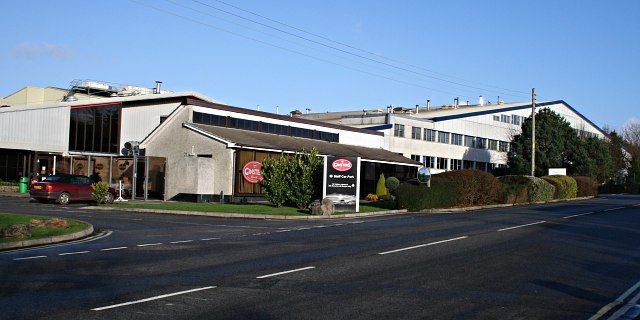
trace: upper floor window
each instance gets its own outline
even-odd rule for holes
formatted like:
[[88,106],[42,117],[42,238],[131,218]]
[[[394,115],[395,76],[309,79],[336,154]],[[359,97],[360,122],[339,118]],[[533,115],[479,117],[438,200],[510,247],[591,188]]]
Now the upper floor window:
[[450,142],[454,145],[462,145],[463,135],[459,134],[456,134],[452,133],[451,138],[452,141]]
[[509,115],[501,115],[501,121],[506,123],[510,123],[510,119]]
[[487,147],[487,140],[488,139],[484,138],[477,137],[476,140],[475,144],[475,148],[484,149],[488,148]]
[[438,142],[443,143],[449,143],[449,136],[450,136],[449,132],[438,131]]
[[472,148],[475,148],[475,137],[471,136],[465,136],[464,139],[464,146]]
[[493,150],[498,150],[498,141],[496,140],[489,139],[488,142],[488,149]]
[[422,128],[418,127],[412,127],[412,134],[411,138],[414,139],[420,140],[422,137]]
[[110,153],[119,153],[119,126],[120,104],[107,104],[109,105],[85,106],[77,106],[71,107],[70,116],[69,141],[69,150],[74,151],[86,151]]
[[424,156],[423,159],[423,163],[425,167],[431,168],[435,168],[435,158],[432,156]]
[[512,115],[512,124],[517,125],[521,125],[521,118],[523,118],[517,115]]
[[405,128],[405,126],[401,124],[394,124],[394,136],[397,137],[405,137],[405,132],[404,134]]
[[436,139],[436,131],[431,129],[425,129],[424,132],[424,140],[434,142]]
[[510,151],[509,150],[509,142],[500,141],[499,144],[499,151],[506,152]]

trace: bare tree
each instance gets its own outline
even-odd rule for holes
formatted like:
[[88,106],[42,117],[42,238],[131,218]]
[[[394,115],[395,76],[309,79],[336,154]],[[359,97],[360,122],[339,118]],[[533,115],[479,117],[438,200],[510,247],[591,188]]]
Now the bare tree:
[[635,118],[631,118],[629,121],[622,126],[622,136],[625,141],[631,145],[636,147],[640,147],[640,123]]

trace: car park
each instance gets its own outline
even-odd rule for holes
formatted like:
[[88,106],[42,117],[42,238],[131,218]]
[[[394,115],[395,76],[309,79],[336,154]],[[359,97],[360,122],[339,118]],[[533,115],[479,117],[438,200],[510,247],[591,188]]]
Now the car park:
[[[29,192],[31,197],[40,202],[46,203],[54,201],[59,204],[66,205],[73,201],[95,201],[92,194],[93,190],[91,186],[94,182],[88,177],[80,175],[55,175],[47,176],[43,181],[39,182],[33,183]],[[116,193],[115,189],[109,188],[108,192],[104,200],[107,203],[111,203],[115,200]]]

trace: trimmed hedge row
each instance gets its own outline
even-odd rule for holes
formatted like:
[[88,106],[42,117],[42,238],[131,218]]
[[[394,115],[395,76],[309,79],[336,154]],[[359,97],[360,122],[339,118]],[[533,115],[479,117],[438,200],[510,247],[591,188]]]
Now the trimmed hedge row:
[[553,185],[540,178],[528,176],[521,176],[512,175],[508,176],[497,177],[502,184],[505,190],[505,203],[514,203],[546,202],[554,199],[555,188]]
[[434,175],[431,179],[431,187],[429,188],[425,185],[417,183],[405,182],[400,184],[396,191],[397,195],[397,203],[399,209],[406,209],[410,211],[419,211],[424,209],[443,208],[451,207],[455,206],[458,196],[455,183],[447,179]]
[[545,176],[541,178],[550,183],[556,187],[554,198],[557,199],[568,199],[577,197],[577,193],[578,189],[576,180],[574,178],[567,176],[555,175],[550,176]]
[[525,203],[546,202],[556,199],[565,199],[597,195],[598,191],[597,180],[588,177],[550,176],[540,178],[528,176],[504,176],[497,178],[486,172],[474,169],[466,169],[446,172],[432,176],[430,188],[416,182],[405,182],[400,184],[396,191],[398,208],[413,211],[428,209],[473,206],[503,203]]
[[577,187],[577,196],[580,197],[597,196],[598,192],[598,184],[597,180],[591,177],[583,176],[576,176],[572,178],[576,179]]

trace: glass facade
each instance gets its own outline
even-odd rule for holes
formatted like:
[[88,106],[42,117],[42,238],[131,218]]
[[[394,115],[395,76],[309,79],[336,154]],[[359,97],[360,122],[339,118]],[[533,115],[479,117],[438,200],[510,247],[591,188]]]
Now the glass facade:
[[119,128],[120,108],[120,104],[109,104],[105,105],[81,106],[72,107],[70,113],[69,151],[83,151],[107,153],[118,153],[119,139]]

